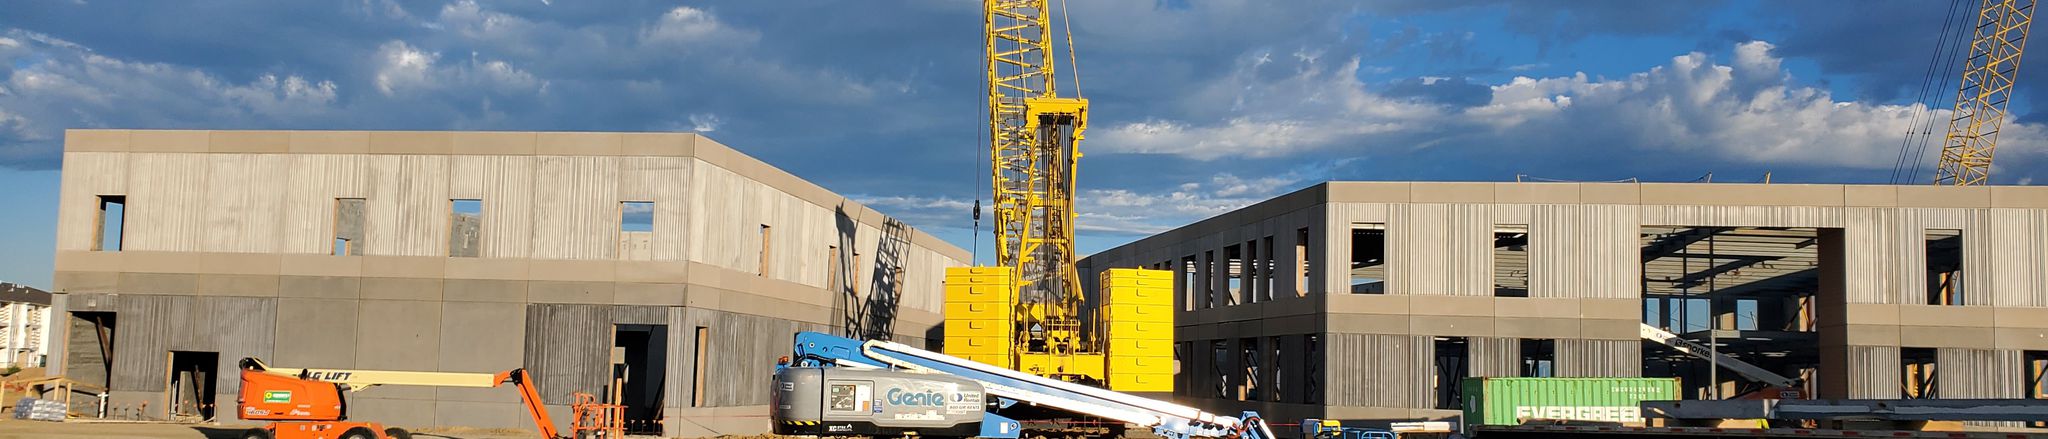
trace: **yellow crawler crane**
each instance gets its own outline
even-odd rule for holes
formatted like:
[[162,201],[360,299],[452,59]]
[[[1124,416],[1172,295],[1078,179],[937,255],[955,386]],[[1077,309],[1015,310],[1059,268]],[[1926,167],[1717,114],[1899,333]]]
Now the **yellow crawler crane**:
[[1985,185],[1991,170],[1998,135],[2004,122],[2036,4],[2035,0],[1982,0],[1978,8],[1976,24],[1964,68],[1951,122],[1939,160],[1935,184],[1963,186]]
[[[1076,267],[1074,199],[1078,146],[1087,125],[1088,101],[1058,96],[1049,12],[1047,0],[984,0],[984,27],[997,266],[956,268],[947,271],[945,353],[1037,375],[1131,391],[1171,391],[1172,358],[1171,275],[1166,271],[1123,269],[1105,271],[1102,278],[1101,325],[1087,325],[1079,315],[1085,301]],[[1111,303],[1127,305],[1132,311],[1116,312]],[[1084,326],[1102,329],[1096,333],[1085,333]]]

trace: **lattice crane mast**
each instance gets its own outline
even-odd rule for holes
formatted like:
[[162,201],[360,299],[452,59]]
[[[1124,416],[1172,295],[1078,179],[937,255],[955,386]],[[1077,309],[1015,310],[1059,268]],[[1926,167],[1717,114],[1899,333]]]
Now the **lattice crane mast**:
[[1974,30],[1950,124],[1939,160],[1935,184],[1965,186],[1986,184],[1991,168],[1998,135],[2004,122],[2035,7],[2036,0],[1981,0]]
[[[944,354],[1044,377],[1135,392],[1169,392],[1173,390],[1173,276],[1170,272],[1129,267],[1099,267],[1095,294],[1085,294],[1075,247],[1075,175],[1090,104],[1084,99],[1058,94],[1051,16],[1047,0],[984,0],[985,75],[992,179],[996,266],[952,267],[945,272]],[[1071,33],[1066,34],[1069,62],[1073,61]]]
[[997,264],[1016,270],[1018,348],[1028,353],[1065,354],[1090,350],[1081,339],[1078,311],[1082,301],[1073,242],[1075,171],[1080,153],[1077,146],[1086,127],[1087,103],[1084,99],[1059,97],[1049,11],[1047,0],[988,0],[984,2],[987,81]]

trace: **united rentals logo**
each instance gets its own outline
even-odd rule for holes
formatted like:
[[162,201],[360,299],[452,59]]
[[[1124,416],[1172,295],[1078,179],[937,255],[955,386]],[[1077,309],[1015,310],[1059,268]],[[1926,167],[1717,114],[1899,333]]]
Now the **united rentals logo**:
[[274,390],[270,391],[265,391],[263,398],[263,403],[289,403],[291,400],[292,392],[289,391]]

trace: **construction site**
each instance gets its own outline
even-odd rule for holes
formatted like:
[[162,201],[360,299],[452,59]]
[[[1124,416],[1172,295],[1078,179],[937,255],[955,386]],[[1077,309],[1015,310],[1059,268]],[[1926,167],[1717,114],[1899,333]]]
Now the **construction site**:
[[15,420],[0,422],[0,437],[171,437],[405,439],[413,437],[717,437],[721,436],[1310,438],[1589,437],[2030,437],[2048,435],[2048,187],[1987,185],[2034,2],[1982,0],[1933,184],[1324,181],[1084,256],[1077,249],[1076,172],[1092,106],[1074,90],[1058,91],[1062,36],[1047,0],[983,1],[988,207],[975,200],[975,234],[987,214],[994,263],[958,245],[698,133],[611,132],[66,129],[50,294],[24,297],[14,320],[34,319],[32,339],[10,334],[5,344],[41,374],[0,380],[0,397]]

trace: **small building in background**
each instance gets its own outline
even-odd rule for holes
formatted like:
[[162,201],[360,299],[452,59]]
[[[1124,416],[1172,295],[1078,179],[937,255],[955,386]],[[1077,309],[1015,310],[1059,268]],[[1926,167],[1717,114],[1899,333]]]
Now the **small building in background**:
[[44,366],[49,352],[48,324],[51,311],[51,294],[33,287],[12,283],[0,283],[0,369],[11,367],[27,368]]

